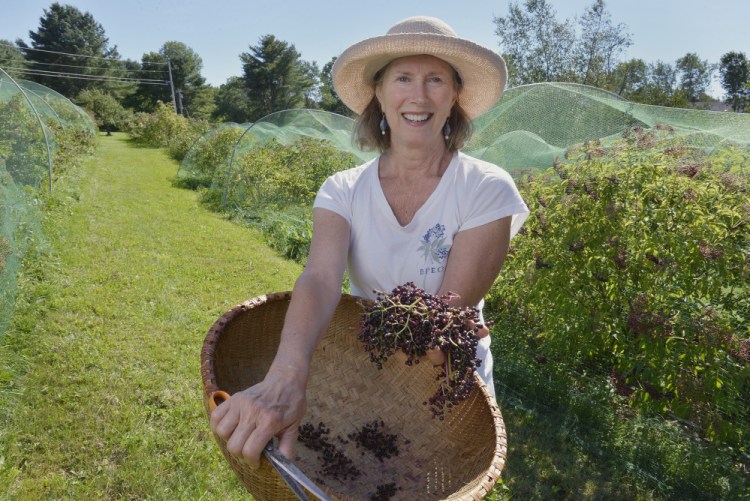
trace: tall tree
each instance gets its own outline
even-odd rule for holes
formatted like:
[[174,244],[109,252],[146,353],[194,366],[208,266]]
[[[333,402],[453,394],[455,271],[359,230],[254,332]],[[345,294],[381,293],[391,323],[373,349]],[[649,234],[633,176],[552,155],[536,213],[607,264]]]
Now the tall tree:
[[[84,89],[105,86],[102,82],[90,79],[94,76],[108,75],[119,66],[117,48],[111,46],[103,28],[89,12],[83,13],[71,5],[61,5],[55,1],[40,19],[40,25],[37,31],[30,31],[31,47],[19,40],[19,45],[26,49],[39,49],[24,51],[31,68],[39,72],[32,79],[67,96],[74,96]],[[73,74],[63,78],[51,76],[48,72],[62,72]]]
[[747,103],[750,93],[750,65],[745,54],[741,52],[736,52],[732,51],[724,54],[720,60],[719,72],[721,79],[721,84],[726,93],[726,102],[731,104],[734,111],[738,112],[743,110]]
[[23,71],[26,67],[26,61],[21,51],[11,42],[7,40],[0,39],[0,67],[8,73],[12,78],[25,78]]
[[676,61],[676,69],[679,76],[679,88],[684,91],[688,100],[695,102],[701,99],[710,85],[714,68],[707,60],[701,60],[696,53],[688,53]]
[[627,31],[627,27],[623,24],[614,25],[610,14],[606,9],[604,0],[597,0],[586,9],[583,16],[579,19],[580,35],[576,43],[575,56],[575,62],[576,72],[581,83],[601,87],[605,87],[618,61],[618,56],[628,47],[632,44],[631,36]]
[[337,58],[333,57],[329,62],[325,64],[320,74],[321,85],[320,90],[320,107],[324,110],[346,116],[352,116],[352,113],[340,99],[334,90],[331,70]]
[[144,81],[139,84],[137,95],[139,101],[136,108],[143,111],[153,111],[159,101],[167,103],[172,103],[172,90],[168,83],[170,78],[170,68],[176,98],[182,97],[181,102],[184,109],[180,111],[195,109],[196,100],[205,101],[203,94],[211,91],[206,88],[205,79],[201,74],[203,63],[201,57],[185,44],[177,41],[168,41],[156,52],[147,53],[142,55],[140,77],[144,79],[157,80],[162,83]]
[[250,109],[250,120],[256,120],[275,111],[302,107],[305,103],[305,93],[309,92],[315,85],[315,80],[311,78],[309,70],[301,59],[294,46],[269,34],[261,37],[257,46],[250,46],[250,53],[243,53],[239,56],[243,64],[245,87],[248,93]]
[[311,109],[317,108],[320,100],[320,70],[316,62],[301,61],[301,66],[302,72],[305,78],[313,83],[309,88],[303,91],[304,99],[304,107]]
[[677,107],[686,107],[688,103],[685,92],[680,91],[677,87],[677,71],[672,64],[658,60],[654,63],[649,63],[647,72],[646,83],[633,97],[633,100],[642,103],[662,106]]
[[229,121],[239,123],[245,123],[249,121],[251,116],[250,107],[251,107],[250,100],[247,94],[244,81],[241,77],[233,76],[228,79],[226,83],[220,86],[216,94],[215,99],[216,107],[213,114],[213,119],[221,121]]
[[640,92],[647,83],[648,67],[646,63],[641,59],[631,59],[631,60],[618,64],[611,77],[610,90],[627,99],[632,99],[633,96]]
[[545,0],[526,0],[522,7],[516,2],[510,2],[508,17],[494,17],[495,32],[500,39],[500,45],[509,67],[509,80],[514,85],[538,82],[569,79],[573,68],[573,60],[571,56],[575,42],[575,31],[570,21],[557,22],[555,9]]

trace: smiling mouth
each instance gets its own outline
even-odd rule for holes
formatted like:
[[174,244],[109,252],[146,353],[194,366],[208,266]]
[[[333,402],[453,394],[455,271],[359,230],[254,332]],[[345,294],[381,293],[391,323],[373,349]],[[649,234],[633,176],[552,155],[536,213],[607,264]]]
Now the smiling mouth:
[[432,113],[405,113],[401,115],[408,121],[412,123],[421,123],[426,121],[430,119],[433,115]]

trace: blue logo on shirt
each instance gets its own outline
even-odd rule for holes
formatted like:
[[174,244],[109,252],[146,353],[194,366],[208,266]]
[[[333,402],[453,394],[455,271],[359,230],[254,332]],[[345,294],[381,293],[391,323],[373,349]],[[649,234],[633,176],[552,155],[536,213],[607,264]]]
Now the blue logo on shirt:
[[447,258],[450,248],[444,244],[446,239],[445,234],[445,226],[438,223],[430,229],[429,228],[422,238],[420,246],[418,250],[422,252],[425,262],[438,263],[444,262]]

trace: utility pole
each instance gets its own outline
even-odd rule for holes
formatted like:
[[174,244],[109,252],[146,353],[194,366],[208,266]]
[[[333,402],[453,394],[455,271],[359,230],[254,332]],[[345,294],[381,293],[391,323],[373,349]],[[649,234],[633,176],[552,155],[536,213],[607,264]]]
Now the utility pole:
[[175,93],[172,74],[171,65],[170,59],[167,57],[168,70],[169,74],[169,81],[171,90],[171,94],[173,106],[175,113],[178,113],[177,108],[176,100],[175,97]]

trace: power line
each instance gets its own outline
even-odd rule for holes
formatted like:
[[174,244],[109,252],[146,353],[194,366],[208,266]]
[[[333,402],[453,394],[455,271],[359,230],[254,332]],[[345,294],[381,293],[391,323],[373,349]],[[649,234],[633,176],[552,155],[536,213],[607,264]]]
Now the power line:
[[[50,63],[35,61],[27,61],[36,65],[55,66],[86,69],[90,70],[109,69],[113,69],[119,71],[127,72],[148,73],[157,73],[162,74],[165,72],[162,70],[149,70],[137,69],[115,68],[110,68],[103,66],[90,66],[70,65],[58,63]],[[6,61],[7,62],[16,62],[9,58],[0,58],[0,62]],[[113,61],[112,59],[107,61]],[[117,62],[122,62],[120,61],[114,61]]]
[[[49,53],[63,55],[103,60],[113,62],[122,62],[117,59],[107,58],[103,57],[69,53],[49,50],[32,48],[28,47],[22,47],[12,44],[0,43],[0,46],[12,47],[22,51],[33,51]],[[169,63],[163,62],[147,62],[141,64],[151,64],[166,65]]]
[[84,80],[112,82],[117,83],[135,83],[149,85],[169,85],[168,81],[149,79],[140,79],[99,75],[87,75],[76,73],[50,72],[50,71],[11,67],[7,67],[3,69],[18,71],[17,72],[30,75],[61,78],[68,78]]

